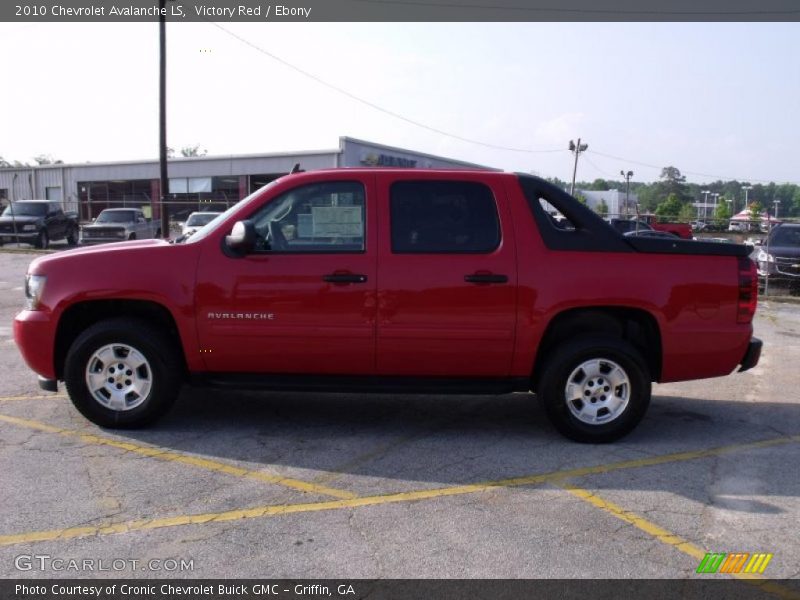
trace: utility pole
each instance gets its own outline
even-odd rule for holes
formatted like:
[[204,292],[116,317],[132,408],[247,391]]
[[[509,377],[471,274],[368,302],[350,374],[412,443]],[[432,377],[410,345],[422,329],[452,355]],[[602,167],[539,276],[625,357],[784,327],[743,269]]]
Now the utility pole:
[[778,218],[778,214],[779,204],[782,202],[779,200],[775,200],[773,201],[774,209],[774,218],[776,219]]
[[[703,207],[703,219],[706,221],[707,217],[708,195],[710,194],[710,190],[704,190],[701,192],[704,196]],[[699,217],[699,209],[698,211],[698,219]]]
[[167,146],[166,129],[166,5],[166,0],[160,0],[160,6],[159,31],[160,35],[159,92],[159,128],[160,150],[160,206],[161,228],[162,237],[166,239],[170,236],[169,225],[169,210],[166,200],[168,192]]
[[578,137],[577,144],[570,139],[569,146],[569,150],[573,152],[575,155],[572,183],[570,191],[570,194],[574,196],[574,193],[576,177],[578,158],[580,153],[588,149],[588,144],[581,144],[581,139]]
[[626,182],[626,193],[624,213],[625,217],[629,216],[628,215],[629,209],[629,198],[630,178],[634,175],[633,171],[628,170],[627,173],[623,171],[620,171],[620,174],[625,178]]

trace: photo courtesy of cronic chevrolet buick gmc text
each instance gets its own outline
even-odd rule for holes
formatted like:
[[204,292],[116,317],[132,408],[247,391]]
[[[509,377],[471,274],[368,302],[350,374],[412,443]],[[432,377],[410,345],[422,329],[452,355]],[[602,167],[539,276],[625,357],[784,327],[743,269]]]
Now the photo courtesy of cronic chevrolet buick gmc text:
[[[105,427],[137,427],[153,422],[171,406],[184,382],[278,390],[480,393],[534,392],[543,402],[550,419],[562,434],[581,442],[608,442],[625,435],[640,421],[650,402],[651,384],[721,376],[753,367],[759,359],[762,343],[751,335],[757,296],[757,273],[746,246],[624,236],[566,193],[537,177],[487,171],[390,169],[340,169],[291,174],[270,183],[224,213],[181,244],[142,240],[74,250],[33,260],[26,276],[27,307],[14,320],[15,341],[45,390],[55,391],[61,379],[79,412]],[[551,206],[563,216],[556,221]]]

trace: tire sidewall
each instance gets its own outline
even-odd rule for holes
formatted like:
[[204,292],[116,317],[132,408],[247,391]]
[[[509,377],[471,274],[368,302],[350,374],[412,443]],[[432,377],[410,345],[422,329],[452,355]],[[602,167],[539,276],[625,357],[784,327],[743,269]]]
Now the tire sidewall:
[[[130,321],[111,321],[100,322],[88,329],[75,340],[67,355],[65,366],[65,381],[68,393],[74,405],[86,418],[100,426],[118,428],[132,428],[144,426],[154,421],[170,408],[179,390],[180,378],[177,365],[169,353],[169,343],[145,324],[136,324]],[[115,411],[100,404],[90,392],[86,383],[86,369],[91,356],[101,347],[116,343],[128,345],[140,352],[149,363],[152,380],[151,389],[146,399],[137,407],[124,411]]]
[[36,242],[36,247],[40,249],[47,249],[49,245],[49,237],[46,230],[42,229],[40,232]]
[[[573,440],[586,443],[606,443],[614,441],[629,433],[640,421],[648,408],[651,392],[651,382],[646,364],[634,347],[621,340],[599,337],[578,339],[567,344],[556,352],[546,365],[539,387],[539,394],[543,401],[549,418],[562,434]],[[622,413],[613,421],[598,425],[593,425],[582,422],[571,413],[565,399],[565,389],[568,378],[579,365],[590,359],[607,359],[616,363],[624,370],[630,382],[630,395],[628,404]]]

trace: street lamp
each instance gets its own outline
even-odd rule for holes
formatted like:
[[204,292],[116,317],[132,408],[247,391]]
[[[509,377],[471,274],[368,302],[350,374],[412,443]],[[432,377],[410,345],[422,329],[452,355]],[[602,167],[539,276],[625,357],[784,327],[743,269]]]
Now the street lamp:
[[749,186],[742,186],[741,190],[742,189],[743,189],[745,193],[745,210],[749,206],[748,201],[748,193],[752,188],[752,186],[747,185]]
[[[707,219],[708,215],[707,214],[708,196],[711,192],[708,190],[704,190],[701,192],[704,196],[703,209],[703,220]],[[699,216],[699,210],[698,212],[698,218]]]
[[570,191],[570,194],[574,196],[574,192],[578,159],[580,153],[588,149],[588,144],[581,144],[581,139],[578,137],[577,144],[570,139],[569,146],[569,150],[575,154],[574,168],[573,173],[572,183]]
[[627,173],[621,170],[620,173],[626,180],[626,195],[624,209],[624,214],[626,218],[628,216],[629,202],[629,196],[630,178],[634,175],[633,171],[627,171]]
[[778,217],[778,207],[781,202],[780,200],[775,200],[773,201],[774,209],[774,218],[777,219]]
[[717,203],[718,197],[721,195],[718,193],[712,193],[711,195],[712,195],[714,200],[714,204],[713,217],[716,218],[717,212]]

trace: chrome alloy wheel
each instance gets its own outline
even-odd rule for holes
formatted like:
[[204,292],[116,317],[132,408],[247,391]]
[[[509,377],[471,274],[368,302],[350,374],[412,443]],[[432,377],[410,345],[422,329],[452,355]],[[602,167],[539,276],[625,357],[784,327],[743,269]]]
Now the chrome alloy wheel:
[[146,400],[152,388],[152,370],[147,360],[141,352],[126,344],[118,343],[103,346],[93,353],[87,362],[85,378],[88,389],[93,398],[104,407],[116,411],[126,411],[136,408]]
[[572,415],[584,424],[599,425],[613,421],[622,414],[628,405],[631,393],[631,384],[627,373],[616,363],[610,360],[601,358],[585,361],[573,370],[569,377],[564,391],[566,403]]

